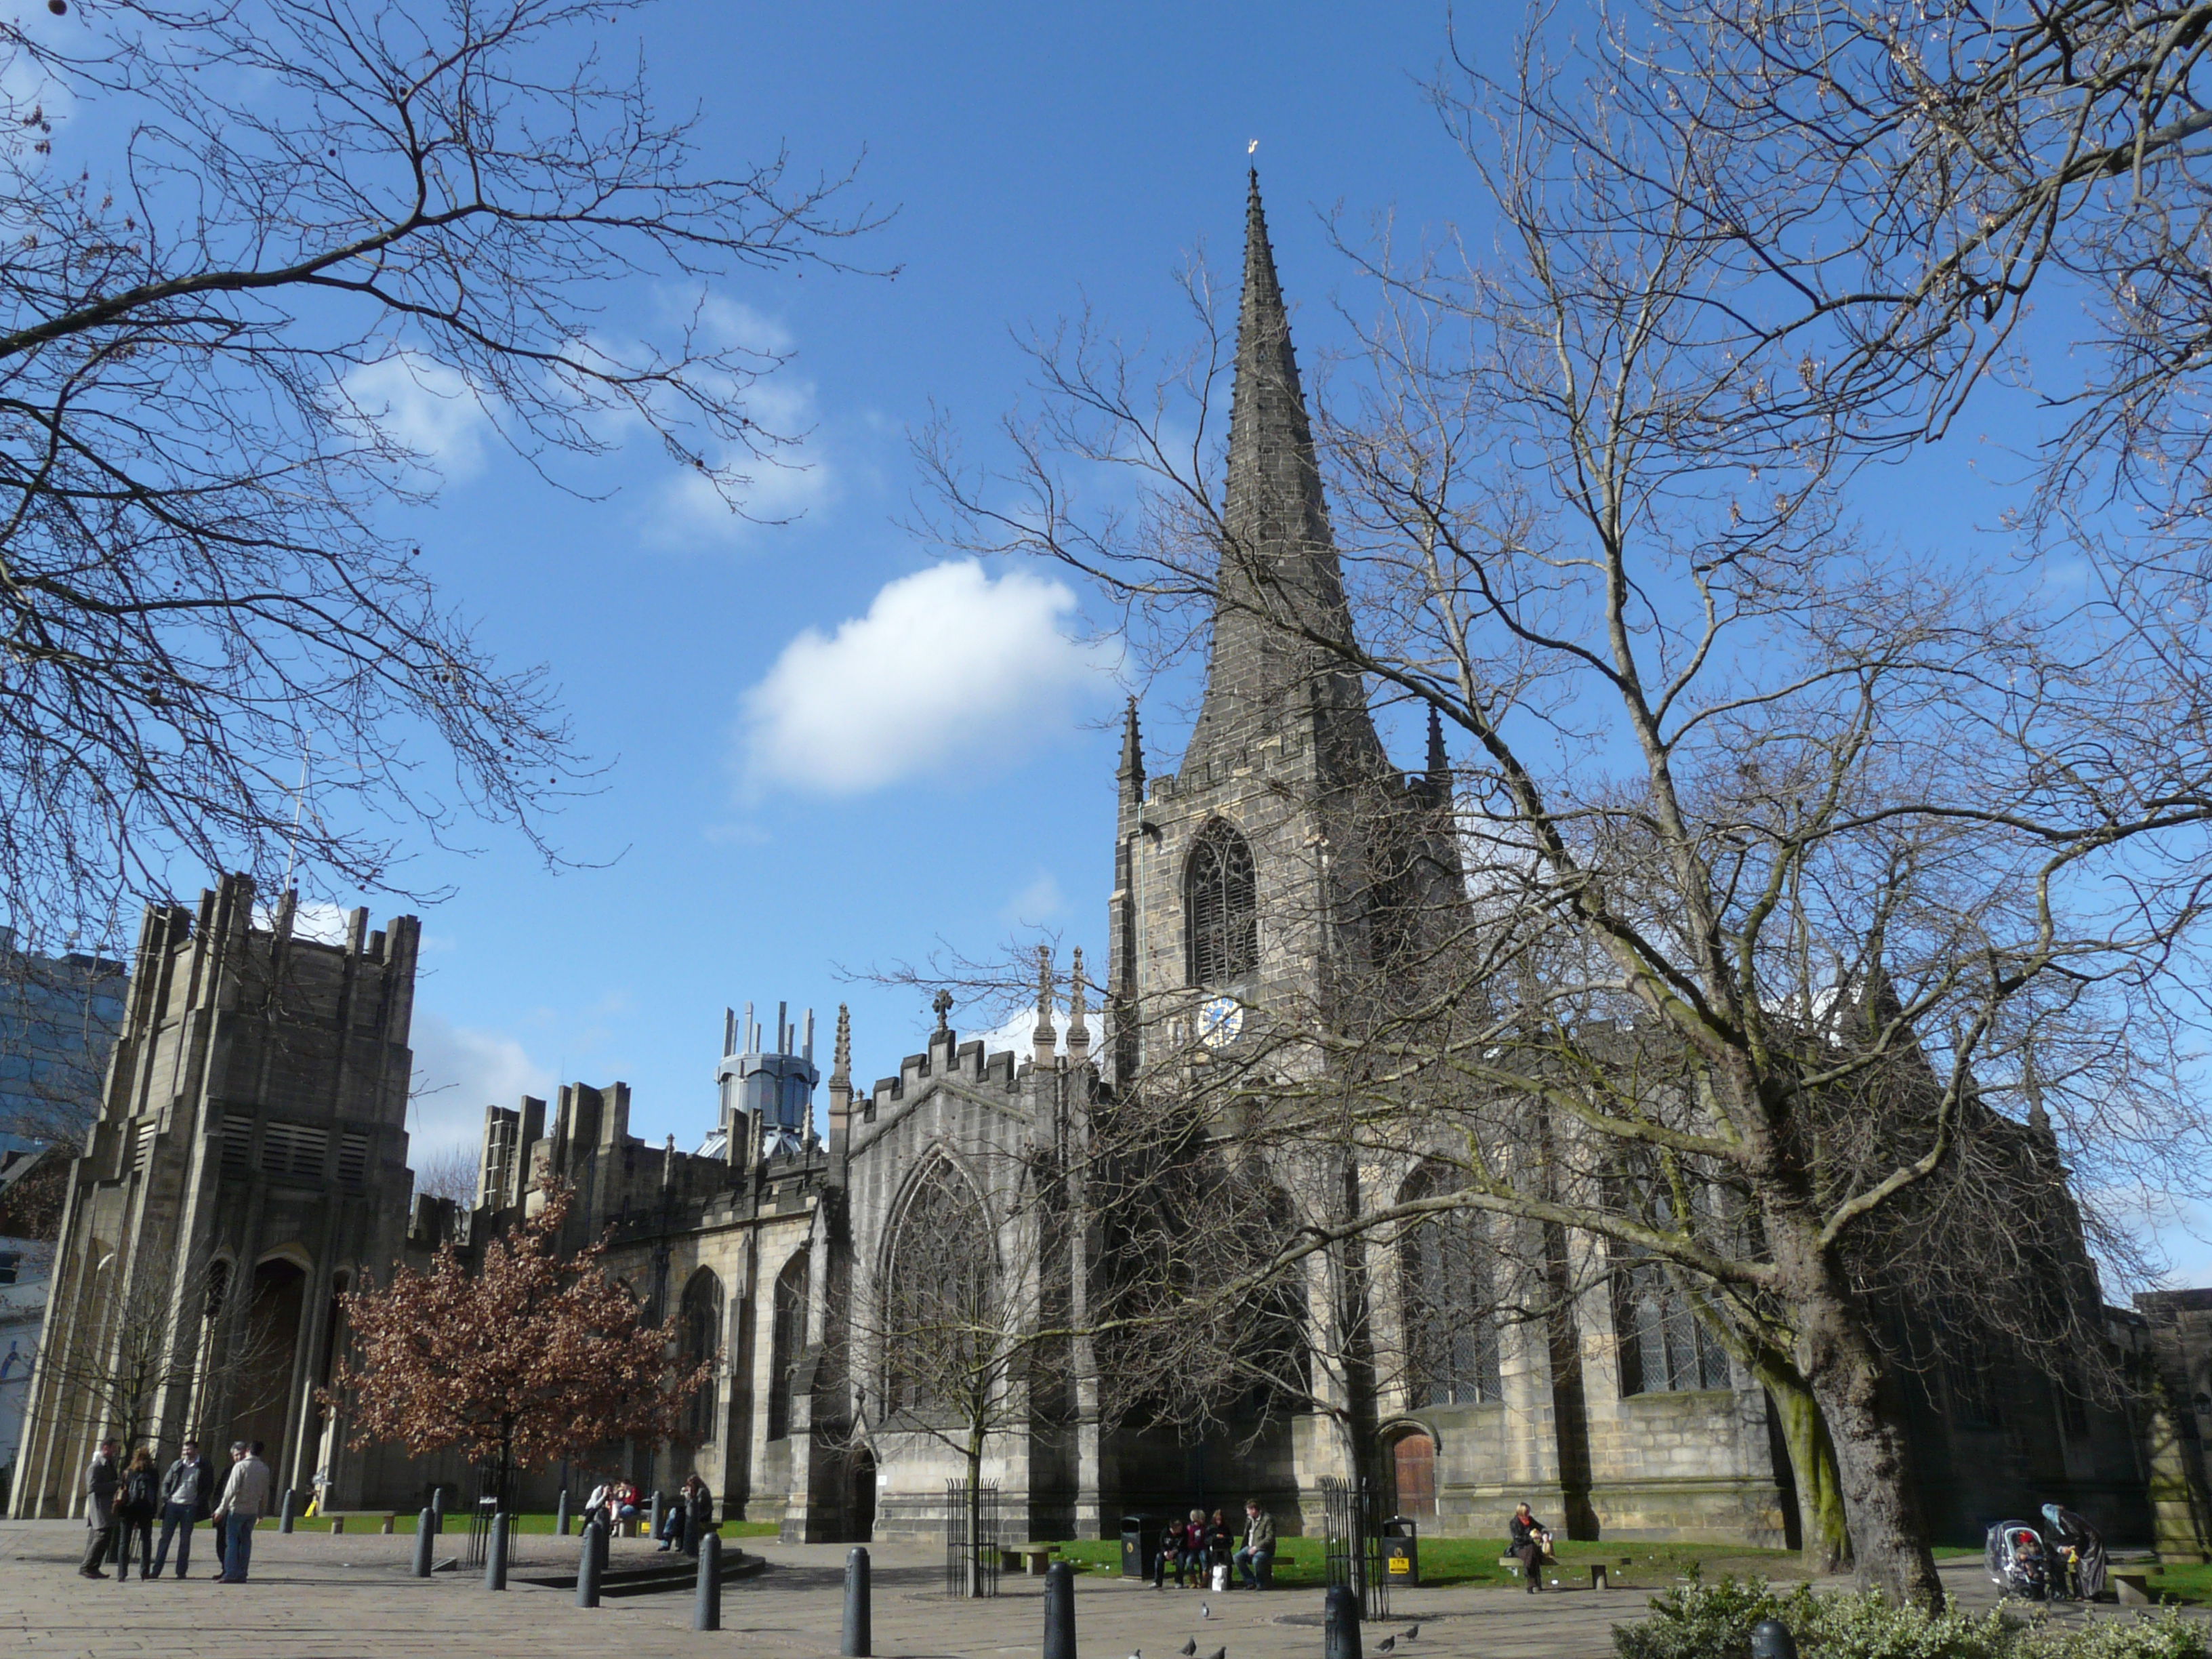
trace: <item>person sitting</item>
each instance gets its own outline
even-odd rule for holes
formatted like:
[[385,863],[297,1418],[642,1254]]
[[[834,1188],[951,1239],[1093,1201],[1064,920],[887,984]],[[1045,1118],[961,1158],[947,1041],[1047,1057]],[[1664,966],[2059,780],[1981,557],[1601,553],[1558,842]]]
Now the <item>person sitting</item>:
[[1185,1573],[1188,1574],[1191,1585],[1205,1589],[1207,1582],[1207,1531],[1205,1512],[1199,1509],[1192,1509],[1181,1531],[1179,1545],[1178,1582],[1181,1586]]
[[1273,1559],[1276,1550],[1276,1534],[1273,1521],[1262,1510],[1256,1498],[1248,1500],[1246,1506],[1246,1532],[1244,1547],[1234,1553],[1233,1562],[1248,1588],[1256,1590],[1264,1588],[1271,1575]]
[[1217,1509],[1210,1516],[1206,1528],[1206,1553],[1210,1578],[1219,1580],[1217,1588],[1228,1589],[1229,1571],[1236,1545],[1235,1534],[1224,1521],[1223,1510]]
[[1541,1587],[1541,1568],[1547,1557],[1552,1535],[1533,1515],[1528,1504],[1524,1501],[1519,1504],[1510,1523],[1510,1553],[1520,1560],[1525,1568],[1527,1593],[1540,1593]]
[[685,1525],[686,1506],[684,1500],[689,1492],[690,1481],[688,1478],[677,1499],[663,1504],[655,1532],[658,1553],[669,1553],[682,1540]]
[[1164,1589],[1165,1575],[1171,1571],[1175,1573],[1178,1589],[1186,1587],[1182,1557],[1182,1522],[1170,1519],[1160,1534],[1153,1565],[1153,1583],[1156,1589]]

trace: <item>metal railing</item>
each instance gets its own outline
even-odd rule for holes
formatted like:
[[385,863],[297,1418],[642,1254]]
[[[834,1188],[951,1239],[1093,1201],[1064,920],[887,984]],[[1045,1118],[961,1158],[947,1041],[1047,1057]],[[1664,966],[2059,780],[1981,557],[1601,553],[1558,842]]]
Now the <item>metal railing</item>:
[[1372,1620],[1389,1617],[1389,1583],[1382,1559],[1382,1524],[1385,1505],[1379,1490],[1368,1481],[1323,1477],[1319,1483],[1323,1499],[1327,1584],[1352,1589],[1360,1596],[1363,1620]]
[[997,1596],[1001,1559],[999,1530],[1000,1488],[997,1483],[981,1482],[977,1496],[975,1536],[969,1537],[969,1492],[965,1480],[946,1481],[947,1518],[945,1593],[950,1598]]

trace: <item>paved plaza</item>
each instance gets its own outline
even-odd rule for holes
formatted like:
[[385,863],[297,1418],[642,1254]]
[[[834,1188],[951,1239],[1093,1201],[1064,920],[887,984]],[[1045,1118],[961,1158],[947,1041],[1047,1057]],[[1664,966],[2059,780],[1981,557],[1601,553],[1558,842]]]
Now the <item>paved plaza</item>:
[[[447,1571],[422,1581],[410,1577],[410,1536],[258,1534],[249,1585],[221,1587],[204,1576],[154,1583],[82,1580],[74,1571],[85,1534],[76,1522],[0,1522],[0,1638],[12,1650],[48,1656],[159,1654],[168,1659],[399,1659],[412,1655],[648,1656],[825,1659],[838,1653],[845,1547],[734,1540],[769,1563],[763,1572],[725,1587],[721,1632],[694,1632],[689,1593],[612,1600],[596,1610],[576,1607],[572,1592],[517,1583],[503,1595],[487,1592],[476,1577]],[[1194,1638],[1200,1657],[1225,1646],[1231,1659],[1322,1659],[1321,1593],[1309,1589],[1219,1595],[1139,1586],[1109,1576],[1077,1577],[1078,1644],[1082,1659],[1177,1659],[1184,1641]],[[1604,1659],[1612,1625],[1639,1614],[1645,1591],[1582,1589],[1531,1598],[1516,1589],[1398,1589],[1390,1621],[1365,1629],[1368,1659],[1383,1637],[1419,1623],[1418,1640],[1400,1642],[1391,1659]],[[996,1601],[951,1601],[941,1594],[942,1553],[913,1545],[873,1548],[875,1653],[885,1659],[984,1659],[1040,1652],[1042,1581],[1009,1573]],[[574,1571],[574,1546],[543,1537],[528,1539],[520,1574]],[[1991,1593],[1975,1563],[1947,1565],[1946,1581],[1968,1605],[1985,1605]],[[617,1540],[615,1565],[661,1559],[644,1540]],[[212,1545],[204,1527],[195,1540],[194,1574],[213,1571]]]

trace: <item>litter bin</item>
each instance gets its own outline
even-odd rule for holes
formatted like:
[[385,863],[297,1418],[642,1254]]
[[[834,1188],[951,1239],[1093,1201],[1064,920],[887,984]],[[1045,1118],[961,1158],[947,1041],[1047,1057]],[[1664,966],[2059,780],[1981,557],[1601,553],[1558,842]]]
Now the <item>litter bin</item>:
[[1127,1578],[1149,1579],[1157,1550],[1151,1518],[1139,1515],[1124,1515],[1121,1525],[1121,1576]]
[[1386,1582],[1393,1585],[1419,1586],[1417,1522],[1407,1517],[1395,1515],[1384,1522],[1382,1527]]

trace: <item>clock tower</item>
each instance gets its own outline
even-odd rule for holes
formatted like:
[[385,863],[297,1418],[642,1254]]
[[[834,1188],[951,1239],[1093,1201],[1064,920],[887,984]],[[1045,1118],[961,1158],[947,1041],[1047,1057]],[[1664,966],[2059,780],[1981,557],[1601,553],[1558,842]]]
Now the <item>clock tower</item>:
[[1448,783],[1433,721],[1429,772],[1409,776],[1393,769],[1376,732],[1362,683],[1330,642],[1351,643],[1353,628],[1323,496],[1312,434],[1255,173],[1250,185],[1224,500],[1218,524],[1212,624],[1206,693],[1189,743],[1176,769],[1147,776],[1135,702],[1127,714],[1121,764],[1109,980],[1116,1014],[1112,1062],[1118,1081],[1183,1053],[1194,1060],[1266,1048],[1269,1066],[1292,1071],[1312,1062],[1297,1039],[1388,971],[1394,914],[1412,914],[1415,867],[1432,884],[1448,862]]

